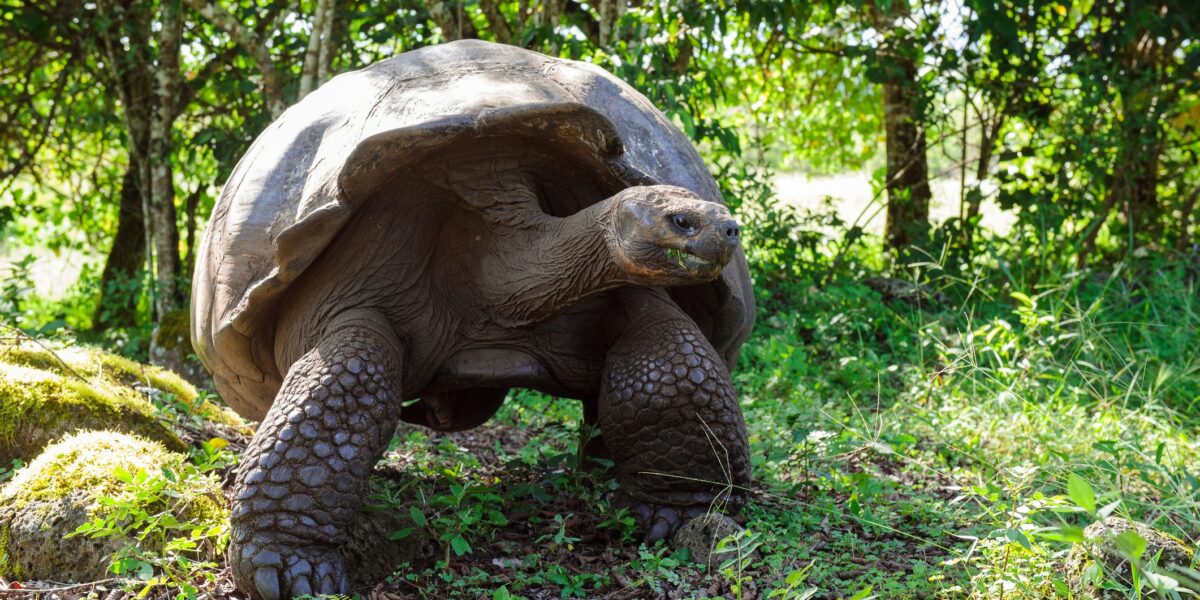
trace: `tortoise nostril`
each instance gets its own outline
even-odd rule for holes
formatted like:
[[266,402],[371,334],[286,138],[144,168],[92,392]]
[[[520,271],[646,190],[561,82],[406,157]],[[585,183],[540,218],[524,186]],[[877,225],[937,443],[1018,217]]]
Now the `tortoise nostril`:
[[739,231],[737,224],[732,222],[726,224],[724,231],[726,237],[732,240],[738,237]]

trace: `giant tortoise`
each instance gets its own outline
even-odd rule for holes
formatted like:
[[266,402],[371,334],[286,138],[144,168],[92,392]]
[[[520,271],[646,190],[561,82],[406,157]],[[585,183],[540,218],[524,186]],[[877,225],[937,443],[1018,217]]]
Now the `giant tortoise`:
[[621,493],[650,540],[661,539],[718,499],[737,501],[749,478],[748,439],[729,373],[754,320],[753,296],[738,230],[710,173],[686,138],[642,95],[598,67],[486,42],[462,41],[408,52],[333,79],[289,109],[260,136],[234,170],[216,204],[196,265],[191,311],[193,344],[230,407],[261,423],[237,473],[229,559],[238,587],[265,598],[347,590],[341,544],[365,497],[367,477],[401,419],[444,432],[475,427],[493,415],[513,387],[582,400],[585,420],[599,427],[601,448],[614,462]]

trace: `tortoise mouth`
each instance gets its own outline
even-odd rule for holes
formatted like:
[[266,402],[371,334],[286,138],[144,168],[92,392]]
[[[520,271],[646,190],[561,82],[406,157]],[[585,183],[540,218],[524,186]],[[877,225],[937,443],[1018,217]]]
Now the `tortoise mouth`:
[[663,259],[671,269],[679,269],[693,276],[710,278],[718,274],[727,262],[727,257],[707,257],[687,248],[668,247],[663,249]]

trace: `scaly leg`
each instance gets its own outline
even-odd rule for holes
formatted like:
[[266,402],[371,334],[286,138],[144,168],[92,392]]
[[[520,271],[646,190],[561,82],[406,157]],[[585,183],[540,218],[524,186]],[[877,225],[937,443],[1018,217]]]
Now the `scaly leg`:
[[622,493],[634,502],[634,516],[647,531],[647,541],[667,538],[686,519],[722,503],[740,504],[750,477],[748,445],[742,414],[725,365],[692,320],[674,304],[661,299],[649,290],[631,290],[621,294],[630,320],[619,333],[607,356],[600,401],[599,422],[605,445],[616,462]]
[[400,414],[401,345],[385,319],[369,311],[352,311],[332,323],[325,338],[291,367],[278,395],[246,453],[236,478],[229,557],[237,587],[265,600],[274,600],[304,594],[347,593],[348,582],[341,547],[346,540],[346,531],[366,495],[367,477],[389,442]]

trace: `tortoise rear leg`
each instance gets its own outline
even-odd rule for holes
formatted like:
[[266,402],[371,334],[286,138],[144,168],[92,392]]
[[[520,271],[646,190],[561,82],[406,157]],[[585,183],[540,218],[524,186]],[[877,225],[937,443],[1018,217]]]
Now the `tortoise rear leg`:
[[292,365],[278,395],[246,453],[236,478],[229,559],[237,586],[267,600],[312,593],[345,593],[349,587],[341,547],[346,540],[346,531],[365,497],[368,475],[388,444],[400,414],[401,346],[386,320],[371,311],[353,311],[335,319],[321,343]]
[[622,494],[634,503],[634,516],[647,531],[648,542],[669,537],[684,520],[726,503],[739,505],[750,477],[748,445],[742,414],[725,365],[693,321],[674,304],[657,298],[652,290],[633,290],[622,292],[622,303],[630,317],[607,354],[599,407],[599,424],[604,441],[615,462]]

